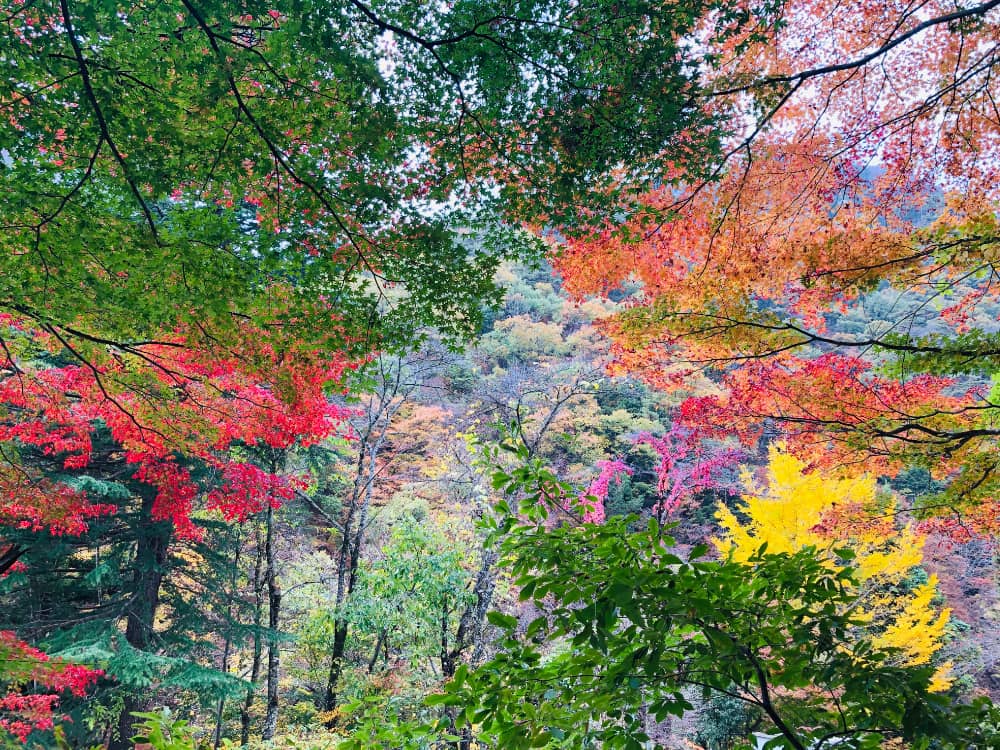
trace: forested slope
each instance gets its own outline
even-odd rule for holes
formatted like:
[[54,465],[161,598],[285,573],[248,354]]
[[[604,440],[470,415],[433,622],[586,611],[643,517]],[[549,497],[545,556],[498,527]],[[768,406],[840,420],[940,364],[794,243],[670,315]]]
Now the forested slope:
[[[272,486],[273,507],[241,509],[243,521],[226,524],[227,504],[192,516],[192,532],[157,548],[137,534],[153,500],[125,472],[113,446],[98,446],[87,468],[59,476],[116,506],[116,512],[53,545],[45,530],[24,529],[8,539],[26,551],[1,584],[8,626],[68,657],[101,664],[104,674],[85,697],[64,699],[60,708],[75,719],[63,728],[70,743],[110,732],[100,721],[140,694],[139,708],[164,707],[189,720],[203,741],[271,738],[325,748],[360,731],[369,710],[403,724],[448,715],[423,704],[463,665],[476,666],[504,651],[496,610],[521,632],[545,610],[544,603],[526,602],[500,557],[499,540],[481,527],[499,499],[485,447],[505,439],[521,450],[518,461],[538,458],[592,497],[554,508],[550,523],[600,522],[634,513],[631,528],[641,529],[648,518],[675,524],[679,555],[704,542],[724,556],[737,544],[736,560],[748,560],[763,541],[776,553],[843,543],[875,561],[862,582],[880,630],[896,625],[904,652],[925,655],[957,694],[996,691],[997,623],[996,568],[988,541],[925,532],[909,512],[934,490],[934,479],[916,469],[887,482],[853,487],[786,457],[774,433],[751,451],[710,431],[700,436],[682,421],[681,400],[719,392],[710,372],[686,394],[663,394],[615,370],[608,343],[594,325],[629,303],[626,290],[616,302],[573,301],[549,266],[504,265],[497,276],[505,295],[498,309],[489,309],[476,345],[455,353],[431,338],[411,354],[379,357],[356,395],[336,400],[346,419],[338,435],[301,449],[245,449],[240,458],[286,480]],[[758,712],[723,694],[704,700],[691,692],[692,708],[682,720],[642,716],[643,731],[670,747],[689,741],[722,748],[764,725]],[[877,324],[882,297],[878,294],[834,325],[843,332]],[[152,627],[145,641],[134,642],[121,627],[121,611],[152,611]],[[877,517],[863,524],[854,513],[878,507]]]

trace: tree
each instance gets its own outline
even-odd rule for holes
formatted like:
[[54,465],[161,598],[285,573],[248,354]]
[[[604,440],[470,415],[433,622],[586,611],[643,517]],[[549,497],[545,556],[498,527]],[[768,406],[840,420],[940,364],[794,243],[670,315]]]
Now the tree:
[[[55,659],[17,639],[11,631],[0,631],[0,659],[4,663],[3,679],[0,683],[0,689],[6,691],[0,698],[0,728],[17,738],[23,743],[33,731],[51,729],[57,716],[53,713],[58,705],[61,692],[68,691],[79,698],[102,675],[101,671]],[[34,694],[24,694],[17,688],[33,682],[35,689]],[[39,688],[52,692],[42,692]]]
[[[194,502],[175,516],[157,517],[153,510],[164,491],[148,465],[131,463],[105,430],[93,434],[93,454],[85,467],[57,472],[58,479],[114,511],[90,521],[87,528],[54,539],[47,529],[8,529],[7,536],[23,550],[24,567],[3,587],[4,625],[70,660],[100,665],[108,679],[100,681],[86,702],[94,722],[74,721],[65,731],[73,742],[102,738],[113,747],[131,747],[132,711],[143,709],[152,700],[181,696],[195,703],[220,700],[244,693],[246,685],[228,673],[227,658],[251,630],[255,638],[266,637],[272,653],[276,623],[263,632],[239,621],[243,613],[235,580],[237,563],[227,550],[212,546],[227,535],[225,517],[266,516],[273,506],[290,499],[300,479],[286,474],[272,474],[232,456],[221,466],[175,456],[165,469],[170,500],[204,497],[212,512]],[[221,670],[216,663],[216,636],[225,640]],[[269,664],[268,681],[278,679],[275,665]],[[278,610],[270,596],[271,614]]]
[[[951,481],[944,495],[925,502],[960,511],[972,530],[995,532],[997,410],[988,384],[997,369],[997,335],[992,322],[977,314],[995,304],[997,89],[997,3],[888,4],[876,12],[864,2],[835,3],[806,1],[782,3],[776,23],[745,26],[709,52],[719,63],[704,69],[704,107],[731,105],[742,111],[724,137],[721,159],[707,155],[713,180],[667,162],[662,184],[644,195],[648,210],[622,217],[621,223],[568,239],[556,260],[569,288],[578,294],[610,294],[629,278],[642,281],[645,298],[608,324],[623,364],[670,388],[683,383],[685,371],[721,371],[724,391],[700,417],[731,426],[752,440],[767,420],[785,433],[792,451],[832,465],[864,462],[890,474],[916,463]],[[862,308],[874,291],[892,297],[880,324],[849,332],[838,328],[838,314]],[[748,3],[731,10],[737,20],[754,11]]]
[[352,456],[351,486],[344,501],[341,517],[333,523],[339,534],[332,638],[329,650],[329,668],[322,706],[328,717],[327,724],[331,729],[337,722],[336,710],[340,703],[340,683],[345,665],[345,658],[352,622],[345,609],[357,585],[376,492],[391,474],[385,454],[400,413],[443,367],[444,353],[439,350],[394,357],[384,356],[377,360],[373,373],[373,388],[364,398],[361,408],[350,421],[355,434],[356,455]]
[[[200,510],[216,511],[226,520],[239,520],[293,497],[296,479],[262,469],[231,451],[237,445],[257,445],[274,451],[327,436],[339,428],[346,410],[327,401],[324,387],[348,366],[340,356],[317,354],[282,362],[272,355],[273,369],[295,387],[285,396],[262,386],[237,357],[203,360],[187,349],[159,348],[159,380],[147,383],[147,388],[184,390],[184,398],[166,409],[153,390],[109,394],[104,384],[113,378],[129,379],[130,370],[124,361],[100,368],[58,361],[63,343],[14,327],[10,337],[24,360],[9,363],[12,371],[0,388],[0,406],[5,410],[6,466],[13,481],[3,501],[8,563],[36,561],[42,569],[28,571],[29,580],[44,580],[49,590],[27,607],[10,609],[6,620],[51,643],[92,645],[88,658],[109,659],[108,673],[130,689],[124,698],[114,746],[124,747],[131,737],[131,711],[142,707],[143,693],[163,670],[181,672],[171,643],[161,650],[157,630],[165,584],[178,545],[198,541],[204,533],[193,517]],[[170,601],[175,625],[183,610],[184,595]],[[128,576],[108,572],[109,561],[115,559]],[[69,595],[48,597],[51,589],[65,588]],[[73,631],[79,623],[91,623],[91,632]],[[182,640],[186,629],[178,625],[176,635]],[[40,345],[47,343],[57,350],[51,353]]]
[[932,740],[966,748],[990,746],[989,724],[978,725],[993,709],[986,703],[958,706],[930,692],[932,668],[894,666],[892,653],[857,635],[858,619],[847,613],[854,599],[855,571],[848,565],[832,567],[815,548],[771,554],[759,549],[746,563],[701,560],[706,548],[695,549],[686,562],[672,550],[673,541],[653,519],[645,530],[629,532],[626,519],[609,519],[607,523],[552,526],[544,522],[544,508],[575,492],[536,462],[529,462],[512,472],[497,471],[494,482],[515,497],[526,495],[519,507],[529,520],[509,516],[499,528],[512,532],[505,545],[523,599],[532,600],[542,613],[523,633],[515,632],[516,619],[496,612],[490,618],[508,631],[503,651],[477,671],[460,673],[432,702],[457,707],[460,721],[476,727],[485,739],[503,747],[588,747],[594,740],[604,747],[640,748],[645,741],[638,709],[647,702],[657,719],[691,710],[687,689],[730,696],[760,710],[787,748],[829,747],[836,739],[867,748],[898,736],[915,747],[928,747]]
[[725,695],[718,695],[712,697],[699,711],[697,730],[694,740],[706,750],[734,750],[762,720],[761,713],[744,702]]
[[16,74],[3,81],[2,179],[13,210],[4,220],[5,267],[5,312],[30,318],[81,344],[102,338],[135,355],[180,324],[192,345],[225,346],[240,322],[249,318],[270,335],[342,346],[359,343],[373,314],[388,314],[397,344],[428,321],[453,334],[475,330],[480,300],[490,295],[495,250],[471,251],[454,227],[497,227],[501,216],[521,220],[609,211],[607,194],[592,185],[613,186],[623,162],[636,174],[654,170],[664,150],[683,160],[693,138],[711,145],[710,117],[690,98],[695,75],[678,58],[683,39],[710,3],[680,4],[668,14],[650,2],[529,3],[512,10],[505,2],[478,0],[418,10],[404,4],[243,2],[200,0],[77,8],[67,0],[48,0],[10,9],[0,43]]
[[[873,476],[839,479],[806,470],[805,464],[776,444],[771,446],[766,483],[758,485],[747,471],[744,475],[746,492],[736,510],[740,517],[723,505],[716,512],[724,535],[713,540],[721,554],[738,563],[749,563],[762,547],[773,553],[794,553],[805,548],[815,549],[832,567],[841,567],[840,558],[845,558],[856,571],[858,599],[854,606],[874,649],[896,652],[893,661],[905,666],[927,664],[943,646],[950,610],[938,610],[930,603],[937,590],[934,576],[909,588],[906,581],[922,561],[925,538],[908,525],[900,530],[895,523],[898,513],[895,501],[879,498]],[[950,663],[939,666],[929,689],[937,692],[950,687]]]
[[[165,531],[141,550],[153,563],[164,555],[170,534],[195,535],[189,514],[202,493],[180,456],[220,468],[226,487],[206,500],[228,514],[247,493],[221,454],[238,442],[282,447],[326,433],[338,418],[328,412],[324,389],[343,387],[344,368],[378,349],[407,346],[420,326],[434,324],[453,338],[477,330],[482,300],[496,297],[491,275],[499,255],[537,251],[538,243],[503,223],[608,211],[630,199],[614,186],[623,161],[636,173],[652,169],[664,149],[683,159],[692,135],[677,149],[673,137],[687,129],[711,146],[706,114],[691,103],[692,72],[677,56],[704,4],[679,5],[668,14],[645,0],[521,4],[478,0],[421,8],[404,4],[198,0],[129,4],[43,0],[7,8],[0,30],[0,53],[12,72],[0,84],[0,182],[9,207],[0,226],[1,402],[0,522],[75,533],[104,510],[16,455],[25,444],[82,468],[90,459],[90,433],[103,424],[153,493],[144,517]],[[8,570],[23,554],[21,546],[4,544],[0,566]]]
[[660,523],[671,516],[682,502],[696,493],[713,489],[726,489],[725,481],[718,476],[734,465],[741,456],[738,450],[706,444],[699,429],[692,429],[683,423],[675,423],[662,437],[644,433],[637,438],[637,444],[651,446],[658,460],[655,469],[657,480],[657,501],[654,510]]

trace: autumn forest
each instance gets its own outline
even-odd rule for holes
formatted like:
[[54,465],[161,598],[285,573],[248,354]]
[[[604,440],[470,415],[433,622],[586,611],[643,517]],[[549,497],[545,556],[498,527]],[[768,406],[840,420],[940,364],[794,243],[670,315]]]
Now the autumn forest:
[[1000,743],[1000,369],[1000,0],[332,0],[0,0],[0,748],[121,750],[998,750]]

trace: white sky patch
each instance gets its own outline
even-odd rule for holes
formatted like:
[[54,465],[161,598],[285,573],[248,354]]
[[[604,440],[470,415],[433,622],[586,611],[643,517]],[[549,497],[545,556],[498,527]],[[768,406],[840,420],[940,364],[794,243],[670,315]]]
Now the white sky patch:
[[401,53],[393,32],[386,30],[376,38],[375,51],[377,58],[377,68],[380,74],[387,79],[393,76],[401,58]]

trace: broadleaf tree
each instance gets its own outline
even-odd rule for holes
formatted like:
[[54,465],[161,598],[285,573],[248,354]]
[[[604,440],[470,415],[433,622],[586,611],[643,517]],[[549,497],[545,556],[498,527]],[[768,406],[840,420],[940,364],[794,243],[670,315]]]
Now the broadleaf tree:
[[[9,73],[0,82],[0,180],[6,201],[0,230],[4,453],[2,523],[64,533],[83,530],[87,519],[106,511],[18,455],[25,444],[78,470],[90,460],[90,431],[107,425],[140,479],[158,489],[150,517],[191,535],[190,511],[220,498],[189,480],[183,457],[215,464],[225,476],[226,451],[241,442],[282,448],[330,431],[340,417],[325,414],[323,389],[342,388],[344,372],[377,349],[404,347],[428,323],[454,338],[476,330],[482,302],[496,297],[491,275],[501,254],[536,254],[540,243],[519,229],[520,222],[606,215],[632,198],[618,170],[654,176],[664,151],[686,160],[695,141],[714,149],[713,118],[692,103],[696,73],[682,53],[684,40],[711,3],[684,2],[666,10],[650,2],[541,3],[465,2],[418,7],[403,3],[195,0],[162,3],[46,1],[8,4],[0,28],[0,53]],[[25,553],[11,542],[2,551],[5,569]]]
[[[933,667],[897,664],[895,650],[859,633],[863,620],[855,610],[857,569],[848,562],[834,567],[816,546],[771,553],[763,544],[744,561],[708,559],[706,545],[684,553],[655,518],[638,531],[629,529],[634,518],[614,517],[603,523],[548,523],[548,508],[557,511],[578,492],[522,450],[520,466],[494,472],[494,483],[518,503],[500,502],[496,529],[505,534],[504,555],[523,599],[536,607],[537,617],[525,626],[516,617],[494,612],[490,621],[505,632],[498,654],[477,669],[461,669],[428,704],[452,708],[457,726],[467,726],[486,747],[623,748],[638,750],[651,745],[645,716],[658,720],[692,711],[694,698],[728,697],[761,714],[773,748],[882,747],[884,742],[904,741],[908,747],[989,748],[996,740],[996,709],[986,700],[960,705],[933,691]],[[449,746],[451,723],[385,725],[375,714],[345,743],[347,748]]]
[[[997,532],[996,400],[991,389],[997,368],[996,288],[997,202],[997,4],[993,2],[910,4],[798,0],[782,3],[775,23],[744,26],[719,45],[702,37],[717,65],[704,69],[703,106],[730,106],[739,109],[712,164],[712,180],[676,164],[641,199],[650,207],[568,239],[557,258],[568,286],[579,294],[613,295],[630,280],[642,283],[644,298],[606,323],[620,348],[620,364],[670,389],[689,384],[689,373],[708,372],[721,382],[722,392],[690,406],[696,421],[724,424],[753,443],[767,423],[775,426],[800,456],[827,466],[861,466],[893,475],[908,466],[918,465],[947,480],[943,493],[921,502],[939,511],[937,525],[959,536]],[[753,4],[736,3],[733,18],[753,14]],[[850,314],[866,323],[852,330],[844,324]]]

